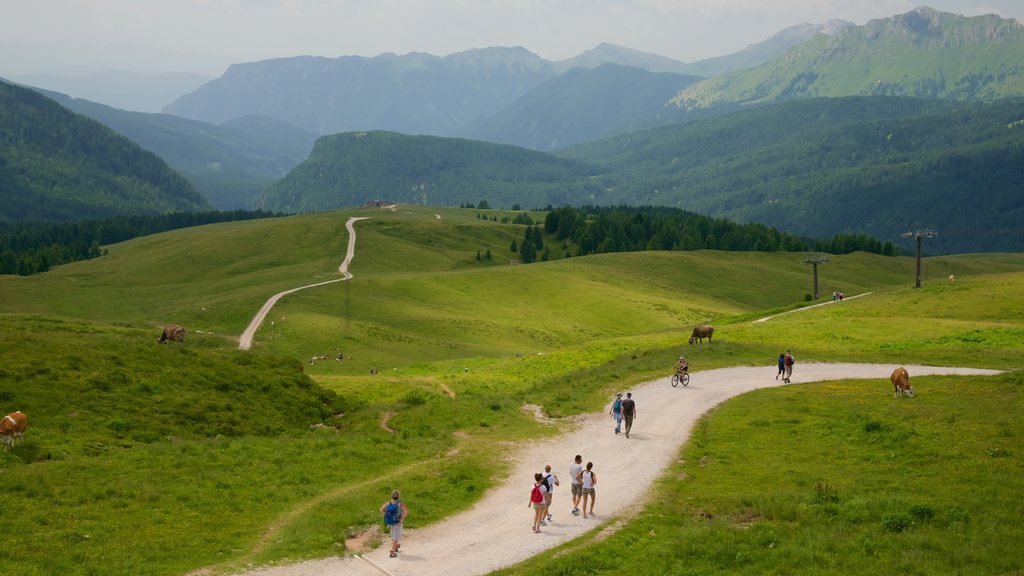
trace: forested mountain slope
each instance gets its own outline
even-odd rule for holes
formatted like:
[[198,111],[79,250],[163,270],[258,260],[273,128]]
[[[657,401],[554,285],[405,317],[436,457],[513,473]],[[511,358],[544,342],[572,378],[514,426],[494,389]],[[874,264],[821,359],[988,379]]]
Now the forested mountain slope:
[[561,148],[649,125],[665,110],[665,102],[683,87],[698,81],[699,77],[681,74],[648,72],[644,69],[613,64],[606,64],[592,69],[576,68],[546,82],[511,105],[494,114],[478,120],[459,133],[464,136],[485,141],[512,144],[538,150],[549,150]]
[[308,159],[283,179],[267,189],[257,202],[257,208],[285,212],[311,212],[358,205],[377,200],[443,206],[454,206],[486,200],[491,206],[508,208],[520,204],[527,207],[572,203],[584,194],[581,188],[589,177],[600,170],[579,161],[557,158],[548,154],[507,145],[494,144],[464,139],[429,136],[409,136],[388,132],[375,131],[337,134],[319,139]]
[[341,134],[319,140],[309,160],[267,191],[257,207],[278,211],[319,211],[377,200],[455,206],[486,200],[491,206],[632,205],[671,206],[698,213],[775,226],[781,231],[822,239],[845,233],[863,233],[884,241],[898,242],[907,225],[920,221],[938,229],[941,235],[929,244],[936,252],[1024,251],[1024,209],[1024,104],[1017,99],[984,104],[883,97],[853,97],[793,101],[699,121],[630,133],[560,151],[557,156],[512,147],[452,138],[414,137],[382,132]]
[[941,235],[929,243],[931,250],[956,252],[1024,250],[1024,122],[1024,100],[977,104],[879,97],[851,98],[803,100],[750,110],[705,121],[624,135],[566,151],[564,156],[606,167],[605,189],[616,191],[616,200],[627,203],[672,205],[699,212],[777,226],[780,230],[816,237],[859,231],[880,239],[896,241],[907,226],[919,221],[937,228]]
[[0,221],[38,220],[51,221],[71,221],[131,214],[159,214],[179,211],[210,210],[211,206],[188,181],[169,167],[157,156],[95,121],[72,112],[33,90],[0,81]]
[[67,108],[96,120],[158,155],[187,178],[219,210],[250,209],[256,196],[265,188],[283,176],[307,157],[317,135],[282,122],[261,116],[245,116],[220,125],[163,114],[124,111],[86,100],[71,98],[63,94],[44,92],[50,97]]

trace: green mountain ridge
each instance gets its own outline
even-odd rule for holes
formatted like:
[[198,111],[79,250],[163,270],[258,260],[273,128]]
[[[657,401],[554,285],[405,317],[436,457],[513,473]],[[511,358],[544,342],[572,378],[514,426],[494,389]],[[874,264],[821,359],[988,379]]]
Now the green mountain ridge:
[[584,205],[670,206],[697,213],[768,225],[783,231],[822,239],[843,233],[865,233],[880,240],[898,242],[907,225],[923,220],[945,233],[929,245],[935,252],[1021,251],[1024,214],[1020,192],[1024,187],[1024,107],[1018,99],[985,104],[884,97],[800,100],[746,110],[726,116],[631,133],[575,147],[550,155],[515,147],[465,140],[378,132],[340,134],[319,140],[310,159],[264,193],[257,207],[275,211],[319,211],[358,205],[373,200],[452,206],[485,201],[492,207]]
[[972,100],[991,100],[1024,93],[1024,26],[1014,20],[992,15],[965,17],[922,7],[900,15],[871,21],[863,26],[849,26],[832,35],[820,35],[755,68],[730,73],[700,82],[686,88],[671,100],[671,104],[688,110],[712,107],[726,103],[761,103],[798,98],[858,95],[880,95]]
[[571,202],[579,194],[573,194],[574,182],[583,182],[598,169],[584,163],[509,145],[494,144],[463,139],[428,136],[408,136],[391,132],[374,131],[337,134],[320,138],[306,161],[265,191],[257,200],[257,208],[285,212],[313,212],[348,206],[358,206],[370,201],[386,200],[390,202],[450,206],[487,200],[495,207],[519,204],[526,206],[558,205]]
[[104,105],[54,92],[40,91],[45,95],[69,109],[98,121],[158,155],[188,179],[219,210],[250,209],[256,196],[265,188],[283,176],[307,157],[316,138],[315,134],[269,118],[253,115],[233,119],[220,126],[165,114],[124,111]]

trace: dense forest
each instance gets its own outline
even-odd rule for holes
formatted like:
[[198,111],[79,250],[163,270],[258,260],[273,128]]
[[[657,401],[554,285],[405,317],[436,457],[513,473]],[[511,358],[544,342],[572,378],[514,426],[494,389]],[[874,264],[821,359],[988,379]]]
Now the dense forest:
[[72,221],[133,214],[157,214],[181,211],[210,210],[210,206],[185,178],[170,168],[162,159],[99,123],[70,111],[35,91],[0,81],[0,221]]
[[123,216],[106,219],[67,223],[36,223],[0,224],[0,274],[29,275],[47,271],[53,266],[94,258],[102,255],[101,246],[117,243],[137,237],[175,229],[214,223],[272,217],[278,215],[262,211],[237,211],[224,212],[176,213],[152,216]]
[[[555,240],[571,242],[575,247],[575,255],[648,250],[691,250],[708,249],[730,251],[798,252],[811,251],[839,254],[861,251],[894,256],[897,251],[891,242],[884,243],[863,234],[840,234],[829,240],[812,240],[781,232],[760,224],[742,224],[666,207],[609,207],[587,206],[552,209],[546,216],[543,225],[543,233],[555,236]],[[529,246],[536,246],[541,226],[527,228],[520,250],[521,261],[530,262],[538,258]]]

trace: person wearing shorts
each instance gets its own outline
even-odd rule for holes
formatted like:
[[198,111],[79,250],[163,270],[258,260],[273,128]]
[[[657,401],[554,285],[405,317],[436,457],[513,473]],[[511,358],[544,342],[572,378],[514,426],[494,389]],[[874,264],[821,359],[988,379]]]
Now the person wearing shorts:
[[582,487],[582,481],[578,479],[579,475],[583,470],[581,455],[576,455],[573,463],[570,467],[571,491],[573,507],[572,512],[573,515],[579,515],[579,504],[583,494]]
[[[596,493],[595,486],[597,482],[596,474],[593,471],[593,462],[588,462],[585,469],[580,474],[580,479],[582,487],[583,497],[582,496],[583,517],[586,518],[593,515],[593,507],[596,500]],[[588,498],[589,500],[589,511],[588,508]]]
[[400,514],[398,520],[398,522],[389,526],[391,539],[392,543],[389,555],[392,559],[398,556],[401,545],[400,541],[402,533],[403,520],[408,516],[408,510],[406,505],[400,498],[400,492],[394,489],[391,500],[383,503],[380,508],[380,512],[382,515],[389,504],[394,503],[399,507]]
[[532,489],[539,490],[540,494],[539,501],[533,501],[531,490],[531,499],[528,503],[528,506],[531,507],[534,513],[533,525],[532,529],[534,533],[540,533],[542,523],[545,513],[547,504],[545,499],[546,487],[543,481],[543,475],[539,472],[535,474],[535,481]]

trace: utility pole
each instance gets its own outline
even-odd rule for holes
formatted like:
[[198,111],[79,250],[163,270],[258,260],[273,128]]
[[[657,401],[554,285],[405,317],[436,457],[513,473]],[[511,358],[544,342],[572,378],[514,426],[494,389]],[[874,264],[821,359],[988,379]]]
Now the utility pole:
[[817,270],[818,265],[826,263],[830,260],[826,257],[821,256],[817,257],[809,257],[804,259],[802,263],[806,265],[809,264],[813,266],[813,297],[815,300],[819,299],[818,275]]
[[914,238],[916,241],[916,265],[915,288],[921,288],[921,269],[922,247],[922,238],[931,238],[939,235],[933,228],[926,226],[915,226],[909,228],[900,236],[904,238]]

